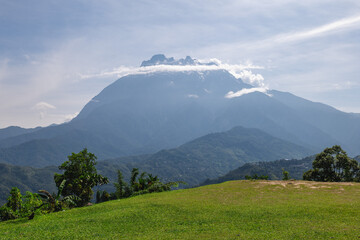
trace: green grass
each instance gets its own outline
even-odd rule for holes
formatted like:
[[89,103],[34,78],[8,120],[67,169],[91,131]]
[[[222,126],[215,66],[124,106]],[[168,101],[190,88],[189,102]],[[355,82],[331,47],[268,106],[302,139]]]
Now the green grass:
[[191,189],[145,195],[121,200],[117,200],[96,205],[42,216],[36,216],[34,220],[29,221],[24,219],[0,223],[0,239],[202,239],[360,239],[360,184],[332,183],[321,183],[298,181],[233,181],[220,184]]

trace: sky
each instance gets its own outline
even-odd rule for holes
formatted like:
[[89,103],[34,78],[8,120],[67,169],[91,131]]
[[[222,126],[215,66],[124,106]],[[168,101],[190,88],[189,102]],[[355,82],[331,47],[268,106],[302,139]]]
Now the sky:
[[19,126],[28,128],[65,122],[74,117],[83,107],[89,101],[105,87],[116,80],[123,73],[137,71],[142,61],[150,59],[152,55],[162,53],[169,57],[182,58],[188,55],[201,60],[216,58],[229,68],[240,66],[259,66],[237,72],[243,76],[258,77],[266,88],[290,92],[301,97],[314,101],[328,104],[342,111],[360,113],[360,0],[331,0],[280,0],[266,1],[249,0],[235,1],[231,0],[215,1],[184,0],[134,1],[110,0],[66,0],[60,1],[48,0],[26,1],[0,0],[0,128],[11,126]]

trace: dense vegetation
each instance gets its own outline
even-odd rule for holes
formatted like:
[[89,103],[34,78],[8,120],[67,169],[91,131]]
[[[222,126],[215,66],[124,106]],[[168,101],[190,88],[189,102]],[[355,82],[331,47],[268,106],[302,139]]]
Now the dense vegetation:
[[[45,190],[38,190],[39,194],[27,191],[25,196],[22,196],[20,190],[16,187],[12,188],[5,204],[0,209],[0,221],[12,220],[12,219],[28,217],[29,219],[33,219],[35,214],[55,212],[74,207],[82,207],[88,205],[93,195],[93,187],[109,183],[108,179],[97,173],[96,166],[96,156],[84,149],[78,153],[72,153],[64,163],[58,167],[65,172],[61,173],[55,173],[54,178],[56,186],[58,189],[58,194],[52,194]],[[96,195],[96,202],[98,203],[110,200],[126,198],[137,195],[156,192],[170,191],[172,186],[178,186],[179,182],[162,183],[157,176],[144,172],[139,175],[139,170],[133,167],[129,184],[124,181],[122,173],[118,170],[118,178],[115,184],[116,192],[109,194],[105,191],[98,191]]]
[[0,238],[9,239],[138,239],[358,239],[360,231],[360,183],[326,183],[299,181],[233,181],[215,185],[209,185],[204,187],[153,194],[139,196],[97,204],[89,207],[80,208],[37,217],[31,221],[18,220],[0,223]]
[[303,176],[304,180],[320,181],[327,182],[360,182],[360,164],[354,159],[349,158],[346,153],[338,144],[330,148],[327,148],[322,152],[316,155],[316,157],[312,164],[313,169],[306,171]]
[[27,191],[36,192],[41,189],[45,189],[50,192],[54,192],[58,190],[53,180],[54,174],[60,170],[55,166],[42,168],[36,168],[21,166],[16,166],[0,163],[0,206],[6,202],[8,195],[12,187],[18,187],[23,194]]
[[[271,161],[283,158],[300,157],[307,156],[303,153],[311,153],[312,151],[291,143],[274,137],[260,130],[240,127],[237,127],[225,132],[209,134],[173,149],[165,150],[160,151],[154,154],[108,160],[106,162],[110,164],[126,165],[130,171],[133,167],[138,167],[142,171],[150,172],[159,176],[165,181],[182,181],[186,182],[191,186],[199,184],[208,178],[215,178],[224,174],[248,162]],[[105,175],[110,177],[111,174],[107,175],[103,172],[101,172]]]
[[78,153],[73,153],[68,157],[68,161],[66,161],[58,168],[65,171],[61,174],[55,174],[54,179],[57,187],[59,188],[63,183],[61,195],[65,197],[69,196],[73,196],[76,198],[75,201],[77,206],[84,206],[89,203],[93,195],[93,191],[92,188],[98,185],[106,184],[109,182],[107,178],[100,175],[97,171],[95,167],[96,163],[96,156],[92,153],[88,152],[86,148]]
[[269,180],[279,180],[283,179],[283,169],[289,173],[290,178],[299,180],[303,178],[303,173],[308,170],[312,168],[312,163],[315,157],[311,156],[312,157],[307,157],[300,160],[293,159],[291,160],[285,160],[285,159],[267,162],[248,163],[236,169],[229,172],[223,176],[215,179],[208,179],[200,185],[205,185],[224,182],[226,181],[246,179],[246,176],[255,176],[253,175],[262,176],[268,176]]
[[[280,139],[274,137],[260,130],[237,127],[225,132],[209,134],[199,138],[173,149],[163,150],[153,154],[132,156],[103,161],[99,161],[96,167],[100,174],[109,178],[110,182],[115,182],[117,179],[117,169],[120,169],[126,180],[130,179],[130,172],[134,168],[159,176],[161,180],[166,182],[179,181],[187,182],[189,187],[199,184],[208,178],[216,178],[246,163],[252,162],[277,160],[283,158],[302,157],[312,153],[310,150]],[[0,181],[0,190],[3,194],[0,195],[0,204],[5,203],[7,195],[12,187],[18,187],[22,192],[29,191],[35,192],[40,189],[46,189],[50,192],[56,191],[56,187],[53,181],[53,173],[59,170],[55,167],[50,167],[39,169],[0,164]],[[112,183],[95,190],[105,190],[108,192],[115,191]],[[61,149],[52,149],[47,156],[51,158],[52,155],[65,150]],[[33,150],[35,155],[38,150],[35,145]],[[63,159],[66,159],[66,153],[62,152]]]

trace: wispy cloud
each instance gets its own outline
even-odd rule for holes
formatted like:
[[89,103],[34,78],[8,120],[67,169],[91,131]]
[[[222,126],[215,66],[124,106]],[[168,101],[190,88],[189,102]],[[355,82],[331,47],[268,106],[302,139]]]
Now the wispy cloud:
[[187,97],[190,98],[199,98],[199,96],[195,94],[188,94]]
[[342,30],[357,28],[360,28],[360,15],[358,15],[358,16],[346,18],[327,24],[307,30],[290,33],[282,34],[270,39],[280,43],[305,40],[316,37],[318,37],[337,32],[337,31]]
[[267,89],[263,87],[260,87],[256,88],[245,88],[240,90],[236,92],[230,91],[225,95],[225,98],[233,98],[243,96],[243,95],[255,92],[259,92],[264,93],[268,95],[267,92],[268,89]]
[[46,110],[51,109],[55,109],[57,108],[53,105],[46,102],[38,102],[37,104],[33,106],[33,109],[38,110]]
[[264,86],[264,79],[262,75],[258,74],[253,74],[251,70],[254,69],[263,69],[262,66],[255,65],[249,62],[242,64],[229,64],[223,63],[217,59],[211,59],[207,61],[205,60],[199,60],[203,63],[207,62],[216,63],[215,65],[158,65],[142,67],[131,67],[121,66],[110,71],[104,71],[100,73],[87,75],[80,74],[81,79],[92,78],[99,78],[106,77],[115,76],[119,78],[127,75],[138,74],[146,74],[158,72],[179,72],[196,71],[200,72],[205,71],[224,70],[228,71],[237,78],[240,78],[244,81],[252,85],[259,86]]
[[33,106],[32,109],[38,111],[39,113],[40,119],[44,119],[46,117],[47,113],[48,110],[52,109],[56,109],[57,108],[53,105],[46,102],[39,102]]

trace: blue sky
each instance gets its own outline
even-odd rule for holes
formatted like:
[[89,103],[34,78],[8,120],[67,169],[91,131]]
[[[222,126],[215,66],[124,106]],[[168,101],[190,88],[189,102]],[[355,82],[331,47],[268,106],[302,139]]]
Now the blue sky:
[[347,112],[360,112],[360,4],[359,0],[327,1],[294,0],[254,1],[200,1],[196,0],[168,1],[69,0],[59,1],[46,0],[28,1],[0,0],[0,128],[12,125],[27,127],[44,126],[54,123],[60,123],[73,117],[91,98],[116,79],[117,75],[105,74],[119,67],[126,68],[138,67],[142,61],[150,58],[153,54],[162,53],[179,59],[188,55],[198,59],[216,58],[229,65],[251,64],[264,67],[260,69],[252,69],[253,73],[263,75],[265,85],[272,89],[287,91],[308,99],[325,103]]

